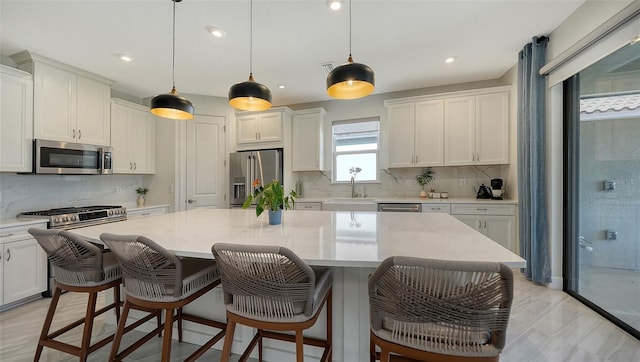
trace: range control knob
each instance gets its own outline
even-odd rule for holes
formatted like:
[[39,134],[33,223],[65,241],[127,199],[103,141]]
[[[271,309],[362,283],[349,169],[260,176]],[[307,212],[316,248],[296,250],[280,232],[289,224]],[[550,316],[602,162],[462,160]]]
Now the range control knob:
[[70,219],[72,221],[76,221],[77,217],[76,219],[76,216],[71,216]]
[[60,219],[56,218],[54,218],[53,221],[55,223],[59,223],[60,221]]
[[68,220],[68,218],[67,217],[63,217],[62,220],[63,222],[67,222]]

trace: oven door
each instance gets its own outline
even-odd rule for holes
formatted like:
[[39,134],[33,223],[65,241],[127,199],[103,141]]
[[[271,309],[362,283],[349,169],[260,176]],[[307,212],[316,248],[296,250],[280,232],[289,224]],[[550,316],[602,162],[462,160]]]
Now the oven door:
[[34,140],[34,173],[39,174],[108,174],[112,173],[111,148],[109,147],[44,140]]

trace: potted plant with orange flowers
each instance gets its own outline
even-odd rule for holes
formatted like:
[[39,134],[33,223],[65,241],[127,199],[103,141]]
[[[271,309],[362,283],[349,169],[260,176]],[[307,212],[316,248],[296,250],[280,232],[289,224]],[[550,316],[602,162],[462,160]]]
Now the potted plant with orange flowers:
[[256,201],[256,216],[260,216],[266,208],[269,212],[269,225],[277,225],[281,223],[282,210],[290,209],[294,206],[296,197],[298,197],[295,191],[292,190],[286,195],[283,187],[278,180],[274,180],[265,185],[260,185],[259,179],[255,179],[252,185],[255,188],[253,193],[249,195],[243,204],[244,209],[248,208],[255,199]]

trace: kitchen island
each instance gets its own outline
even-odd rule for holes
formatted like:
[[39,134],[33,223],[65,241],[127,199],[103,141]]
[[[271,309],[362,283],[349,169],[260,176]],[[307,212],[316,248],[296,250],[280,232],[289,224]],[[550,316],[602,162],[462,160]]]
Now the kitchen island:
[[[280,245],[291,249],[309,264],[332,267],[334,275],[333,298],[333,361],[368,361],[369,340],[369,327],[367,277],[381,261],[390,256],[400,255],[449,260],[502,262],[513,268],[521,268],[527,264],[523,259],[448,214],[305,211],[293,210],[284,212],[282,225],[269,226],[266,213],[257,219],[254,210],[230,209],[196,209],[186,211],[78,229],[73,232],[98,241],[101,233],[132,234],[145,235],[164,247],[182,256],[212,258],[211,247],[214,243],[223,242],[263,245]],[[189,307],[192,313],[205,313],[224,321],[221,291],[216,290]],[[293,360],[294,346],[277,341],[266,340],[265,345],[265,361]],[[236,329],[233,353],[240,353],[252,337],[252,331],[244,327]],[[185,325],[185,341],[203,344],[207,337],[201,333],[212,333],[192,325]],[[324,335],[324,319],[321,315],[316,326],[308,331],[308,335],[320,337]],[[309,360],[318,360],[319,350],[308,346],[304,351]]]

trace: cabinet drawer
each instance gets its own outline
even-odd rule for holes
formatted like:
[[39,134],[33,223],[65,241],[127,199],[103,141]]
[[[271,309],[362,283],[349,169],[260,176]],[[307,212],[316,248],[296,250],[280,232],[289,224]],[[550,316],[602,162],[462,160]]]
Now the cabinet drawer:
[[451,206],[450,204],[446,204],[436,203],[438,204],[423,203],[422,206],[422,212],[425,213],[450,213],[451,211]]
[[164,206],[160,207],[146,208],[141,210],[131,209],[127,209],[127,219],[133,219],[142,218],[151,216],[164,214],[168,213],[168,207]]
[[321,204],[320,202],[296,202],[295,205],[294,209],[297,210],[320,210],[322,209]]
[[501,205],[493,204],[452,204],[451,207],[451,214],[484,215],[515,215],[515,205],[499,204]]

